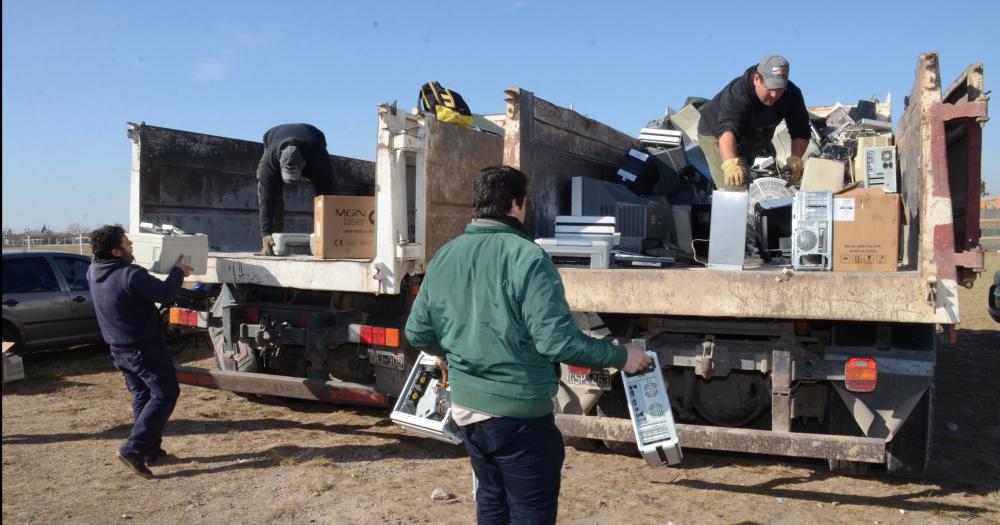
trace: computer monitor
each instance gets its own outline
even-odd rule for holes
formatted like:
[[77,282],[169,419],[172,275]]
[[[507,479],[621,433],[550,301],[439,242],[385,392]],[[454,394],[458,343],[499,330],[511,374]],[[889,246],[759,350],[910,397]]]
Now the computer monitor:
[[792,234],[792,213],[793,197],[784,197],[755,203],[755,218],[754,222],[756,242],[762,259],[767,262],[776,257],[789,257],[791,253],[790,241]]
[[617,231],[621,232],[620,250],[641,253],[644,249],[664,243],[676,246],[676,237],[673,226],[673,219],[670,205],[665,199],[654,200],[638,196],[622,185],[580,176],[572,177],[572,215],[614,216]]

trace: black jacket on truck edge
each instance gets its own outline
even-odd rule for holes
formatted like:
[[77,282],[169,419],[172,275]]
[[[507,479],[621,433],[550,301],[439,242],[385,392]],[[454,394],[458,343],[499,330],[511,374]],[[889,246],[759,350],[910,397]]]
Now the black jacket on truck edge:
[[733,132],[739,144],[758,143],[768,143],[772,140],[775,129],[781,121],[785,119],[791,139],[806,139],[810,138],[809,118],[801,90],[789,80],[787,89],[773,106],[765,106],[757,97],[754,89],[753,78],[757,65],[749,67],[740,77],[733,80],[700,109],[701,117],[698,126],[698,135],[718,137],[727,131]]
[[276,200],[283,199],[285,184],[281,176],[280,163],[281,150],[287,145],[293,144],[301,150],[306,163],[301,175],[312,182],[316,196],[336,194],[336,184],[324,134],[312,125],[301,123],[275,126],[264,134],[264,153],[259,164],[257,173],[260,199],[260,223],[262,236],[273,233],[275,218]]

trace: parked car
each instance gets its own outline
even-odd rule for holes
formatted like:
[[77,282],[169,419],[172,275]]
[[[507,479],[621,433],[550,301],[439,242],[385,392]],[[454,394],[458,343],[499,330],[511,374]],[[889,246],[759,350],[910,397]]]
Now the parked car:
[[2,338],[15,343],[13,351],[17,353],[46,348],[98,342],[102,341],[87,280],[87,273],[91,260],[83,256],[60,252],[26,251],[12,251],[2,253]]
[[988,303],[988,310],[990,315],[996,322],[1000,323],[1000,270],[995,274],[993,283],[989,291],[987,299]]

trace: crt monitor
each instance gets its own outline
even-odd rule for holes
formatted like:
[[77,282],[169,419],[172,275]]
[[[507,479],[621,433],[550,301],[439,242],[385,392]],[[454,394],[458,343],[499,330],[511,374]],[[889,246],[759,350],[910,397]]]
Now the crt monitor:
[[644,249],[661,243],[676,244],[673,233],[673,221],[670,204],[663,200],[653,200],[637,196],[627,188],[619,184],[578,176],[572,178],[572,215],[607,216],[615,216],[616,230],[621,233],[620,250],[639,253]]

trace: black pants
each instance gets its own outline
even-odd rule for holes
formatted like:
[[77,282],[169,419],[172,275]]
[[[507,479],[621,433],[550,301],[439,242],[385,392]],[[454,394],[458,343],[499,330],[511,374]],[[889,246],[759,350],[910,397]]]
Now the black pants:
[[460,427],[479,485],[476,495],[478,524],[490,524],[552,524],[556,522],[562,465],[565,457],[562,435],[555,425],[553,414],[542,417],[526,419],[498,417]]
[[134,349],[111,352],[111,356],[117,369],[123,374],[129,392],[133,395],[132,404],[134,424],[129,437],[119,451],[124,455],[140,458],[154,456],[160,448],[164,428],[176,404],[179,394],[179,386],[174,365],[165,346],[151,349]]

